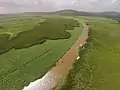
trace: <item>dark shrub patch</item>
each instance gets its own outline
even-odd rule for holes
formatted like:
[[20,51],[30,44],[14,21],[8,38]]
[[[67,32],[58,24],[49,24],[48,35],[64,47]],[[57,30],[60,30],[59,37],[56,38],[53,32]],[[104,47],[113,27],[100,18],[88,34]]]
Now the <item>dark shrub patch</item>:
[[62,39],[68,39],[71,35],[72,34],[66,31],[67,30],[72,30],[75,28],[73,27],[78,27],[79,25],[79,23],[75,20],[70,19],[54,18],[47,18],[45,21],[36,26],[31,30],[22,32],[20,33],[15,37],[10,40],[9,39],[9,35],[1,35],[0,38],[0,54],[8,51],[12,48],[19,49],[30,47],[34,45],[40,44],[44,43],[47,39],[53,40]]
[[0,29],[5,27],[1,26],[0,25]]

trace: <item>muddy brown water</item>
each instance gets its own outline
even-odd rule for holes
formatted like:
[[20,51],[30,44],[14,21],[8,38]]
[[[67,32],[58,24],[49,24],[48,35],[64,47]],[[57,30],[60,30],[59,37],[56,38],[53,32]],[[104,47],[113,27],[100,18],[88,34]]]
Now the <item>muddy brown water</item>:
[[85,44],[87,39],[88,39],[88,30],[89,32],[88,26],[84,24],[84,29],[81,34],[79,38],[78,39],[70,49],[71,50],[68,50],[64,56],[57,62],[55,67],[54,67],[40,79],[30,83],[28,86],[24,87],[24,89],[22,90],[53,90],[61,83],[61,79],[63,79],[63,76],[67,76],[69,72],[72,68],[73,64],[79,56],[79,47],[81,47]]

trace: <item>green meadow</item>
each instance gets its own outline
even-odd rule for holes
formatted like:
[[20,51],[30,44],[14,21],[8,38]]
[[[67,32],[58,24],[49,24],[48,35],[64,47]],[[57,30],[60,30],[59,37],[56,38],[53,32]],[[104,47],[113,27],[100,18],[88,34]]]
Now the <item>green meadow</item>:
[[19,17],[15,18],[5,18],[0,20],[2,28],[0,28],[0,77],[0,90],[22,90],[24,86],[28,85],[31,82],[37,79],[42,77],[46,72],[50,70],[51,67],[55,65],[55,64],[65,53],[73,44],[78,38],[79,37],[81,33],[83,28],[82,24],[78,21],[73,19],[67,19],[60,17],[34,17],[30,18],[22,17]]

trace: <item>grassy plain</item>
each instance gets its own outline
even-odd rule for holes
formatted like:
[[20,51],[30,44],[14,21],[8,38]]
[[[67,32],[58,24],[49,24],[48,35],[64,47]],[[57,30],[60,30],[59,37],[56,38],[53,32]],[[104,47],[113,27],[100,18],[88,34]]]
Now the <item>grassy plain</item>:
[[[12,49],[9,51],[5,53],[0,55],[0,90],[22,90],[23,87],[27,85],[32,81],[33,81],[38,78],[42,77],[54,64],[55,66],[56,61],[68,50],[77,39],[79,37],[83,27],[80,23],[80,27],[77,27],[72,30],[66,31],[70,33],[71,33],[71,37],[69,37],[69,39],[50,40],[48,40],[42,44],[38,44],[28,48],[18,49]],[[60,22],[59,21],[60,25],[64,23]],[[59,28],[62,28],[63,24],[62,26]],[[71,28],[71,23],[70,26]],[[63,29],[58,29],[61,30]],[[50,33],[49,31],[48,33]]]
[[66,84],[60,89],[63,90],[120,90],[120,51],[120,24],[116,23],[116,21],[109,20],[105,19],[99,19],[87,17],[82,17],[86,22],[90,24],[90,29],[88,43],[86,44],[84,49],[80,49],[80,54],[81,58],[74,64],[74,67],[70,72],[66,81]]
[[[72,30],[75,28],[73,27],[78,27],[79,25],[79,23],[75,20],[71,19],[55,18],[48,18],[46,17],[44,21],[39,23],[40,24],[35,25],[32,29],[23,31],[18,33],[17,35],[11,38],[9,34],[1,34],[0,37],[0,54],[2,54],[14,48],[16,49],[20,49],[30,47],[35,45],[44,43],[46,40],[51,39],[49,40],[65,39],[69,38],[71,35],[72,34],[65,30]],[[22,26],[21,29],[23,29]],[[18,24],[17,22],[16,24]]]
[[41,17],[32,17],[34,18],[30,17],[7,17],[5,18],[0,18],[0,26],[2,26],[2,28],[0,28],[0,34],[8,34],[12,36],[13,37],[17,35],[17,34],[21,32],[26,31],[33,29],[35,25],[39,24],[41,22],[45,20]]

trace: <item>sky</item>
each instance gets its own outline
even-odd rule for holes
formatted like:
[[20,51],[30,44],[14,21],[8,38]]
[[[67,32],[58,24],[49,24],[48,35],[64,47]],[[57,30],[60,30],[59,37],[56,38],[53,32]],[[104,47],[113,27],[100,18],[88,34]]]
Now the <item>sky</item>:
[[0,0],[0,13],[14,13],[29,12],[47,12],[65,9],[70,9],[82,11],[96,12],[111,11],[116,11],[120,12],[120,0]]

